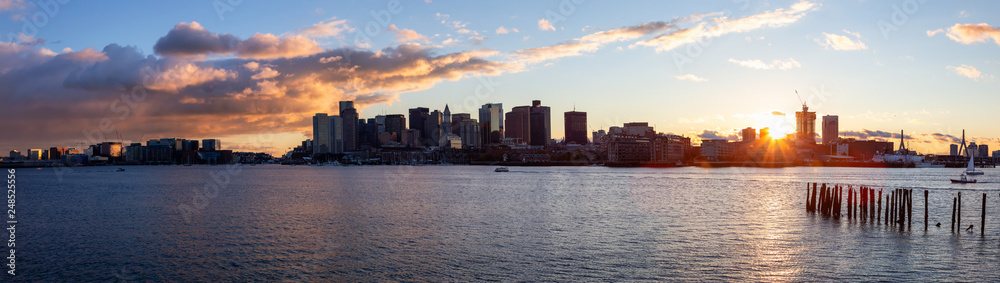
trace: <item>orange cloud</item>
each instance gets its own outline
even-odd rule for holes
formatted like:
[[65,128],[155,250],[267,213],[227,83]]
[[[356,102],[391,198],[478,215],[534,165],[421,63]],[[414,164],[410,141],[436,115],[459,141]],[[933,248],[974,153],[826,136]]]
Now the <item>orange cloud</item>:
[[[946,35],[951,39],[957,42],[965,44],[971,44],[977,42],[984,42],[992,40],[997,44],[1000,45],[1000,28],[991,26],[985,23],[978,24],[956,24],[948,29]],[[944,31],[941,29],[931,31],[927,31],[928,36],[933,36]]]

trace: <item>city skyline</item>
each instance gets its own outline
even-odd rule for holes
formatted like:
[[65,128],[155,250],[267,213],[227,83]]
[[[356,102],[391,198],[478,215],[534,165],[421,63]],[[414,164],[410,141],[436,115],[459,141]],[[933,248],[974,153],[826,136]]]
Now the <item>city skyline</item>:
[[[90,6],[35,3],[17,0],[0,2],[0,28],[5,34],[0,47],[2,94],[1,150],[78,146],[79,142],[102,136],[98,141],[139,141],[137,137],[221,138],[234,150],[263,151],[277,155],[310,137],[314,113],[338,114],[338,101],[355,101],[359,118],[371,118],[381,114],[407,114],[409,108],[450,109],[452,113],[476,113],[486,103],[507,104],[509,110],[539,99],[552,109],[550,137],[563,139],[563,113],[574,109],[588,113],[588,132],[630,122],[647,122],[659,131],[699,139],[722,138],[736,140],[742,128],[769,128],[775,138],[794,131],[794,115],[802,98],[819,117],[837,114],[842,137],[897,139],[900,129],[913,139],[908,148],[930,154],[946,153],[964,128],[969,132],[969,141],[996,146],[1000,131],[989,122],[1000,61],[995,55],[1000,45],[1000,30],[991,17],[999,4],[978,0],[946,6],[927,2],[844,3],[815,1],[731,2],[698,4],[645,2],[630,6],[584,1],[541,3],[461,3],[437,1],[392,1],[333,5],[320,2],[277,8],[246,2],[231,7],[225,1],[162,3],[105,2]],[[41,12],[47,22],[32,21]],[[157,10],[156,15],[131,12]]]

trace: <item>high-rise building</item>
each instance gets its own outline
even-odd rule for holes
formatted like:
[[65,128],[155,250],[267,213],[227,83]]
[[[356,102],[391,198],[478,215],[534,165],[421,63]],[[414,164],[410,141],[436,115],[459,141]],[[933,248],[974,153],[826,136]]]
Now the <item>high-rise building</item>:
[[949,155],[950,155],[954,156],[959,155],[959,146],[956,144],[951,144],[950,147]]
[[[124,149],[123,145],[119,142],[104,142],[99,145],[101,156],[112,158],[119,158],[123,157],[123,153]],[[182,148],[182,144],[180,147],[175,147],[174,149],[175,151]],[[178,143],[183,141],[178,139]]]
[[422,140],[421,142],[423,146],[430,147],[434,147],[439,146],[440,138],[442,135],[442,125],[443,115],[439,110],[435,110],[429,114],[424,121],[424,126],[421,135]]
[[992,157],[996,158],[1000,157],[1000,150],[995,150],[997,151],[993,151],[992,156]]
[[982,157],[988,157],[989,155],[989,146],[986,144],[982,144],[978,146],[978,151],[979,151],[977,156]]
[[473,148],[481,146],[481,139],[482,135],[480,133],[481,127],[479,123],[476,119],[465,119],[460,121],[457,125],[459,131],[458,135],[461,137],[462,141],[463,148]]
[[564,125],[565,135],[564,133],[565,143],[574,143],[583,145],[588,143],[587,132],[587,112],[574,111],[564,112]]
[[66,154],[67,148],[63,147],[52,147],[48,150],[49,154],[48,159],[51,160],[60,160],[62,155]]
[[359,132],[358,125],[359,115],[357,111],[353,106],[353,101],[341,101],[340,103],[341,111],[339,116],[342,118],[343,146],[345,152],[353,151],[357,151],[359,146]]
[[451,124],[453,128],[452,131],[453,134],[460,135],[461,130],[459,128],[463,121],[466,121],[471,119],[471,115],[468,113],[456,113],[451,115]]
[[394,142],[401,142],[402,133],[406,128],[407,122],[405,116],[402,114],[393,114],[385,116],[385,132],[395,134]]
[[655,131],[652,127],[648,125],[648,122],[629,122],[631,123],[626,123],[620,128],[623,134],[633,136],[648,136],[655,135]]
[[376,118],[370,118],[366,119],[359,119],[358,128],[359,126],[359,150],[367,150],[378,146],[378,130],[377,122]]
[[973,142],[969,142],[968,145],[966,149],[966,153],[964,153],[968,156],[971,156],[980,157],[977,143]]
[[21,153],[17,150],[11,150],[9,153],[9,158],[12,160],[21,160],[23,157]]
[[377,126],[376,133],[379,133],[386,132],[385,126],[386,116],[384,115],[376,115],[374,119]]
[[28,160],[39,160],[41,159],[42,151],[41,149],[28,149]]
[[452,125],[452,118],[450,110],[447,103],[443,113],[441,124],[441,135],[445,136],[452,133],[453,132]]
[[824,115],[822,123],[822,143],[825,145],[829,145],[839,137],[839,120],[838,116],[834,115]]
[[[419,107],[415,108],[409,108],[409,129],[416,130],[423,132],[426,122],[430,114],[430,109],[423,107]],[[416,138],[419,143],[423,136]],[[421,144],[416,144],[412,146],[418,146]]]
[[816,112],[810,112],[808,107],[803,103],[802,107],[802,111],[796,112],[796,139],[805,142],[811,143],[815,143],[815,128]]
[[[313,154],[322,154],[331,152],[330,129],[330,117],[325,113],[316,113],[313,118],[313,140],[314,144],[313,149]],[[203,140],[202,146],[207,149],[209,144]]]
[[197,151],[200,149],[198,140],[186,140],[184,141],[183,150],[186,151]]
[[[329,138],[330,153],[340,154],[345,152],[344,129],[344,120],[340,115],[329,116]],[[315,146],[315,140],[314,142],[314,148]]]
[[530,134],[529,144],[536,146],[551,146],[551,125],[550,108],[546,106],[542,106],[540,100],[533,100],[531,109],[530,124]]
[[755,129],[751,127],[748,127],[742,130],[741,131],[742,141],[745,142],[753,142],[756,140],[756,136],[757,134]]
[[504,124],[504,139],[511,140],[513,143],[526,144],[530,143],[530,122],[531,106],[517,106],[505,114]]
[[605,137],[607,133],[606,134],[605,130],[602,129],[597,131],[592,132],[592,139],[595,144],[598,144],[603,143],[604,137]]
[[222,150],[221,145],[221,141],[218,139],[204,139],[201,141],[201,145],[202,143],[201,149],[205,151],[218,151]]
[[479,111],[479,120],[481,127],[480,134],[482,135],[481,144],[498,144],[504,139],[504,127],[502,103],[487,103],[482,106]]

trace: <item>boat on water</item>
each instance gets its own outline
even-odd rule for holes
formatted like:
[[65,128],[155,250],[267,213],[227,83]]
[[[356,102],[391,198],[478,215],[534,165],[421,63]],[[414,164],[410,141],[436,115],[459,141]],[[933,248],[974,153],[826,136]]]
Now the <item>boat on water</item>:
[[495,170],[495,172],[509,172],[509,169],[506,167],[497,167]]
[[984,175],[984,172],[975,170],[974,158],[974,154],[970,154],[969,162],[966,169],[964,173],[966,175]]
[[116,172],[117,171],[118,172],[122,172],[126,170],[123,168],[119,168],[121,167],[117,168]]
[[964,175],[961,175],[960,179],[956,180],[957,179],[951,179],[951,182],[954,183],[960,183],[964,184],[969,183],[977,183],[977,180],[968,180],[967,175],[963,174]]

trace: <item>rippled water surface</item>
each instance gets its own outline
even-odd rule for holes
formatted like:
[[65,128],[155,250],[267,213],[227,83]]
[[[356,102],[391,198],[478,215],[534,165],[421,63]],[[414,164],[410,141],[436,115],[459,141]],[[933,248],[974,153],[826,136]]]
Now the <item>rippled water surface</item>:
[[[586,280],[743,280],[840,281],[883,280],[1000,281],[1000,169],[988,169],[978,184],[954,185],[947,181],[962,169],[785,168],[695,168],[511,167],[508,173],[495,173],[490,166],[440,166],[320,167],[268,165],[239,167],[231,172],[224,166],[136,166],[117,173],[110,167],[85,167],[66,172],[49,169],[18,169],[18,279],[30,281],[91,281],[95,280],[156,281],[377,281]],[[805,213],[805,182],[824,182],[915,189],[912,229],[819,217]],[[962,225],[976,224],[975,232],[950,233],[951,200],[959,191],[963,194]],[[923,190],[929,190],[930,229],[923,231]],[[983,193],[987,193],[986,235],[978,234]],[[224,184],[215,191],[213,178]]]

